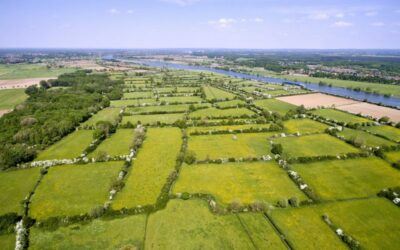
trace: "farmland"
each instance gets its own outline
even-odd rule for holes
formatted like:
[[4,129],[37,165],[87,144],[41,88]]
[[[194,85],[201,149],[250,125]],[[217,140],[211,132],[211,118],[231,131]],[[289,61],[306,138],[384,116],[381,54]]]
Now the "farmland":
[[10,89],[8,90],[0,90],[0,110],[8,109],[12,109],[17,105],[23,102],[27,97],[27,95],[25,94],[23,89]]

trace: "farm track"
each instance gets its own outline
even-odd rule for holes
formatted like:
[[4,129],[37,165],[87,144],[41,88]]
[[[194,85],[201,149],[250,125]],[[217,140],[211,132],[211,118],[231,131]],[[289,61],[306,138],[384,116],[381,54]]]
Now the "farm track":
[[294,249],[290,242],[289,242],[284,234],[275,223],[272,219],[267,213],[263,213],[264,217],[274,230],[278,235],[278,236],[281,240],[283,244],[288,248],[286,249]]
[[247,235],[248,237],[255,249],[259,249],[258,248],[253,239],[250,233],[249,232],[247,227],[238,214],[236,214],[236,217],[241,225],[244,231]]

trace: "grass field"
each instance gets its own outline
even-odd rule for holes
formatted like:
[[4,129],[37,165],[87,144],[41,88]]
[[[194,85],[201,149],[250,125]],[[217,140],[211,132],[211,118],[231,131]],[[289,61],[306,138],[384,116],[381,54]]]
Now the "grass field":
[[231,93],[214,87],[208,86],[203,86],[203,89],[207,100],[213,100],[215,99],[220,100],[231,99],[235,98],[235,95]]
[[323,199],[342,199],[364,197],[373,196],[383,189],[389,187],[398,186],[400,178],[400,172],[392,167],[384,161],[378,158],[357,158],[359,159],[339,160],[318,162],[303,164],[296,164],[292,165],[293,170],[297,171],[304,180],[314,191],[317,195]]
[[138,215],[110,220],[102,220],[98,219],[88,224],[80,225],[74,225],[66,227],[61,227],[55,231],[47,231],[32,227],[30,235],[30,249],[46,249],[50,248],[55,249],[142,249],[145,232],[146,222],[146,215]]
[[307,119],[292,119],[294,120],[289,120],[284,122],[284,131],[288,133],[294,133],[298,132],[302,134],[305,133],[320,133],[325,131],[328,126],[322,123],[313,120]]
[[189,127],[188,126],[187,131],[189,134],[193,132],[206,132],[211,131],[215,132],[220,131],[224,131],[246,129],[252,129],[250,128],[256,129],[269,128],[270,126],[270,124],[246,124],[244,125],[232,125],[216,126],[196,127]]
[[184,118],[184,114],[180,113],[174,114],[176,113],[172,114],[164,114],[146,115],[142,115],[124,116],[122,120],[122,124],[127,124],[125,123],[129,122],[133,124],[137,124],[140,121],[141,124],[148,125],[152,125],[157,124],[157,122],[169,124],[173,124],[176,121]]
[[208,109],[203,109],[197,110],[191,113],[190,112],[190,117],[195,118],[201,118],[212,117],[216,118],[225,117],[238,117],[246,115],[249,116],[254,115],[254,112],[248,109],[244,108],[221,109],[214,108],[206,108]]
[[137,107],[130,107],[126,109],[126,112],[128,112],[132,114],[135,114],[149,112],[184,112],[188,110],[189,109],[189,105],[187,104],[183,104],[179,105],[167,105],[157,106]]
[[111,137],[110,137],[105,140],[97,147],[95,151],[88,155],[89,158],[94,157],[96,157],[99,153],[104,152],[111,156],[124,155],[128,155],[130,151],[130,148],[133,142],[134,134],[134,129],[117,129],[116,133],[111,135]]
[[34,186],[39,179],[40,175],[40,170],[36,168],[31,169],[17,170],[0,172],[0,204],[2,204],[0,207],[0,215],[11,212],[16,212],[22,215],[22,206],[20,202],[33,190]]
[[277,138],[273,142],[282,144],[284,157],[309,157],[325,155],[335,155],[353,152],[359,152],[358,149],[338,139],[326,134],[320,134],[316,135],[310,135],[297,137],[293,137]]
[[153,97],[153,93],[151,92],[131,92],[127,93],[124,93],[123,95],[123,99],[127,99],[144,98],[151,98]]
[[387,126],[381,125],[383,126],[374,126],[366,127],[365,130],[369,131],[376,134],[380,135],[395,141],[398,142],[400,142],[400,129],[391,126]]
[[119,209],[125,207],[129,208],[139,205],[155,204],[157,198],[160,193],[161,189],[170,173],[174,170],[175,162],[179,152],[182,141],[181,138],[181,131],[177,128],[149,128],[146,134],[146,138],[142,147],[139,152],[137,157],[133,164],[133,168],[131,169],[124,188],[117,196],[113,204],[114,208]]
[[0,90],[0,110],[5,109],[12,109],[17,105],[25,101],[28,97],[25,93],[25,89],[3,89],[5,90]]
[[156,99],[141,99],[131,100],[127,99],[129,100],[119,100],[111,101],[110,106],[113,107],[122,107],[140,105],[152,105],[157,103]]
[[327,214],[333,222],[358,241],[364,249],[398,249],[400,241],[398,234],[400,230],[400,225],[392,222],[400,220],[400,210],[389,201],[379,198],[359,200],[345,202],[329,203],[322,205],[283,210],[275,210],[272,214],[273,219],[284,232],[287,237],[293,244],[295,248],[302,249],[343,249],[345,246],[335,234],[322,220],[321,216]]
[[270,154],[270,147],[267,138],[273,134],[263,133],[250,133],[246,134],[240,134],[234,135],[230,134],[218,135],[214,135],[194,136],[189,138],[188,145],[189,150],[194,151],[198,160],[204,160],[208,158],[213,159],[226,158],[233,157],[237,158],[244,157],[261,157],[259,156]]
[[270,249],[284,249],[284,246],[269,224],[265,220],[261,214],[232,215],[220,216],[213,215],[208,209],[204,201],[196,200],[184,201],[180,200],[172,200],[168,204],[166,209],[157,212],[151,215],[148,222],[145,249]]
[[70,134],[58,142],[54,144],[45,150],[39,153],[37,158],[34,160],[41,160],[62,159],[69,159],[77,157],[81,155],[86,148],[93,140],[93,130],[78,130]]
[[239,105],[244,105],[245,103],[244,101],[238,100],[231,100],[229,101],[217,102],[215,105],[220,108],[237,107]]
[[289,178],[286,172],[279,167],[274,161],[270,162],[240,163],[212,164],[185,165],[182,169],[179,178],[172,190],[176,193],[181,193],[185,192],[192,193],[204,193],[213,195],[219,203],[229,204],[234,201],[247,204],[259,201],[275,203],[281,199],[296,197],[300,200],[306,199],[304,195],[294,184]]
[[72,72],[77,69],[71,68],[52,68],[48,69],[45,64],[0,64],[0,80],[16,79],[31,78],[54,77],[64,73]]
[[102,121],[106,121],[116,124],[117,122],[118,117],[121,110],[120,108],[106,108],[102,110],[101,110],[90,118],[90,119],[83,123],[82,126],[88,125],[89,126],[95,126],[97,122]]
[[185,96],[181,97],[177,96],[179,97],[160,97],[159,100],[161,101],[165,101],[167,103],[187,103],[202,102],[200,101],[204,100],[197,96]]
[[15,234],[7,234],[3,235],[0,235],[0,243],[1,249],[6,250],[11,250],[15,249],[15,244],[16,238]]
[[318,115],[327,119],[333,120],[338,122],[351,123],[357,123],[370,122],[372,121],[365,118],[354,115],[341,111],[333,109],[318,109],[314,111],[312,111],[313,114]]
[[293,110],[297,107],[293,105],[276,99],[261,99],[263,100],[258,100],[254,101],[254,104],[259,107],[265,110],[280,113],[278,114],[285,115],[289,110]]
[[385,155],[388,161],[392,162],[393,163],[400,162],[400,151],[395,151],[391,152],[386,152]]
[[395,143],[387,140],[383,138],[375,136],[364,131],[360,130],[356,130],[348,128],[344,128],[343,131],[339,132],[338,135],[343,136],[345,139],[350,140],[354,140],[358,143],[362,145],[369,146],[369,147],[386,146],[396,145]]
[[108,191],[112,182],[117,176],[122,167],[122,162],[110,161],[112,162],[95,163],[91,163],[84,165],[73,165],[52,167],[44,178],[33,196],[30,212],[31,217],[41,220],[53,216],[64,216],[77,215],[90,212],[94,207],[101,206],[108,200]]

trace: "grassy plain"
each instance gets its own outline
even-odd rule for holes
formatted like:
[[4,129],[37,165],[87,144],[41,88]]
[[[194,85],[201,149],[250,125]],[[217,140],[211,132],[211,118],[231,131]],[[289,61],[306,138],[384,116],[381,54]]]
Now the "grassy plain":
[[68,165],[58,166],[50,168],[48,173],[43,179],[36,191],[32,199],[32,203],[30,209],[30,216],[40,220],[53,216],[65,216],[78,215],[84,213],[89,213],[94,207],[101,206],[108,200],[109,189],[113,180],[117,178],[118,174],[122,167],[122,162],[110,161],[111,162],[91,163],[84,165]]
[[0,90],[0,110],[5,109],[12,109],[17,105],[25,101],[28,97],[25,93],[25,89],[3,89],[5,90]]
[[297,107],[293,105],[276,99],[261,99],[263,100],[258,100],[254,101],[254,104],[259,107],[265,110],[273,112],[276,112],[282,115],[285,115],[289,110],[293,110]]
[[181,131],[177,128],[149,128],[146,134],[146,138],[142,147],[139,152],[131,170],[127,178],[125,187],[116,197],[116,199],[113,204],[114,208],[119,209],[125,207],[129,208],[139,205],[143,205],[154,204],[169,174],[174,170],[175,162],[179,152],[182,141],[181,136]]

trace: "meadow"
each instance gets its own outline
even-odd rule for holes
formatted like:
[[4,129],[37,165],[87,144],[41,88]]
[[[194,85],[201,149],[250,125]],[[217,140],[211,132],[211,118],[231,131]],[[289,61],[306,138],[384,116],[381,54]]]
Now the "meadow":
[[29,97],[25,94],[24,89],[3,89],[5,90],[0,90],[0,110],[8,109],[12,109],[17,105],[25,101],[25,100]]
[[370,122],[372,121],[365,118],[354,115],[341,111],[333,109],[318,109],[312,112],[312,113],[319,116],[323,117],[323,118],[339,122],[348,123],[359,123]]
[[204,86],[203,89],[207,100],[223,100],[232,99],[236,96],[231,93],[228,92],[214,87],[208,86]]
[[210,108],[206,108],[208,109],[203,109],[197,110],[191,113],[190,116],[192,118],[214,118],[229,117],[233,117],[250,116],[254,115],[254,112],[248,109],[244,108],[236,108],[224,109]]
[[322,123],[313,120],[307,119],[293,119],[284,122],[284,131],[290,134],[296,133],[298,132],[302,134],[307,133],[323,133],[328,127],[328,126]]
[[243,125],[231,125],[217,126],[197,127],[189,127],[188,126],[187,131],[189,134],[199,132],[214,132],[227,131],[227,132],[235,130],[257,129],[262,129],[269,128],[270,126],[270,124],[247,124]]
[[400,129],[392,127],[393,126],[386,126],[382,125],[384,126],[372,126],[364,128],[366,130],[372,133],[380,135],[385,137],[396,142],[400,142]]
[[177,114],[164,114],[146,115],[142,115],[124,116],[122,120],[122,124],[125,124],[129,122],[132,124],[136,124],[140,122],[141,124],[146,125],[154,125],[158,123],[172,124],[178,120],[183,119],[184,115],[185,114],[179,113],[175,113]]
[[64,73],[72,72],[76,70],[75,68],[49,68],[44,64],[11,64],[7,65],[3,64],[0,64],[0,80],[32,78],[55,77]]
[[397,145],[393,142],[380,137],[375,136],[364,131],[347,128],[346,128],[342,131],[338,133],[339,136],[343,136],[346,140],[350,140],[353,141],[358,144],[361,145],[372,147],[392,146]]
[[276,99],[261,99],[263,100],[258,100],[254,101],[254,104],[262,109],[267,111],[276,112],[280,114],[281,115],[285,115],[289,110],[293,110],[297,107],[291,104],[280,101]]
[[117,129],[117,131],[108,138],[102,142],[101,143],[101,144],[96,148],[97,149],[87,156],[90,158],[95,157],[95,158],[100,154],[106,153],[107,155],[112,156],[128,155],[130,151],[130,148],[133,143],[134,134],[134,130],[132,129]]
[[121,110],[120,108],[106,108],[102,110],[101,110],[90,118],[90,119],[83,123],[82,127],[87,126],[95,126],[97,122],[102,121],[106,121],[116,124],[117,122],[118,117]]

